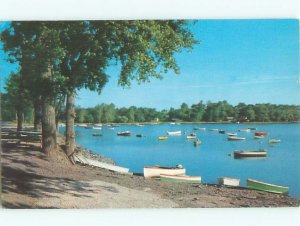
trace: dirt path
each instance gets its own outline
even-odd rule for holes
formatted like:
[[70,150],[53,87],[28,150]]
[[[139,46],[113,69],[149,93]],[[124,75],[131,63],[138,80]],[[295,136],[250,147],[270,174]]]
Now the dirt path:
[[59,154],[54,157],[48,157],[44,154],[40,152],[40,148],[38,144],[25,144],[21,145],[13,144],[3,144],[1,156],[2,176],[2,203],[4,208],[128,208],[126,207],[141,208],[196,207],[260,207],[299,206],[300,201],[284,196],[239,188],[233,189],[209,185],[176,184],[167,182],[163,182],[153,179],[145,179],[141,176],[123,175],[101,169],[93,168],[77,165],[74,166],[67,162],[63,154]]

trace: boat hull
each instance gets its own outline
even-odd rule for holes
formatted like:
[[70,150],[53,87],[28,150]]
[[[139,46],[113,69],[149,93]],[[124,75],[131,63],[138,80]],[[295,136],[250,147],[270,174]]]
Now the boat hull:
[[267,156],[267,152],[265,151],[235,151],[234,154],[234,158],[246,158],[261,157],[265,157]]
[[160,174],[175,175],[184,175],[186,173],[186,169],[185,168],[181,168],[163,167],[155,166],[151,167],[151,166],[149,167],[144,167],[143,171],[144,175],[145,178],[158,177],[160,177]]
[[160,180],[163,181],[177,182],[182,183],[201,183],[201,176],[195,176],[179,175],[175,175],[171,176],[173,175],[160,174]]
[[181,131],[167,131],[167,133],[166,131],[167,135],[181,135]]
[[289,189],[288,187],[281,186],[279,185],[271,184],[255,180],[251,179],[247,179],[247,187],[253,189],[269,192],[273,193],[282,194],[287,194]]
[[157,138],[159,139],[157,140],[165,140],[169,138],[165,136],[161,136]]
[[247,139],[243,137],[238,137],[230,136],[226,139],[229,141],[242,141]]
[[258,136],[266,136],[269,134],[266,132],[255,132],[255,134],[253,135]]
[[219,185],[222,185],[232,187],[239,187],[240,183],[240,179],[236,178],[223,177],[219,177],[218,180]]

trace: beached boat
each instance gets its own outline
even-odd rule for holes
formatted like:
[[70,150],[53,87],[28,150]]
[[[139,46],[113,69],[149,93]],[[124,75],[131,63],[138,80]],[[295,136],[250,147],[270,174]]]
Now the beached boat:
[[252,150],[247,151],[249,150],[245,151],[234,151],[234,158],[244,158],[261,157],[265,157],[267,156],[267,152],[266,150],[250,151]]
[[269,139],[269,143],[271,144],[276,143],[280,143],[282,141],[279,139]]
[[232,141],[241,141],[247,139],[243,137],[229,136],[227,139],[227,140]]
[[240,183],[240,179],[236,178],[223,177],[219,177],[218,180],[219,185],[221,185],[233,187],[238,187]]
[[261,139],[265,137],[266,136],[260,135],[254,135],[253,138],[256,139]]
[[195,142],[194,140],[194,146],[200,145],[202,142],[200,140],[196,140]]
[[225,133],[229,136],[237,136],[237,133]]
[[255,134],[253,135],[260,136],[266,136],[269,134],[266,132],[255,132]]
[[242,132],[250,132],[250,129],[240,129],[237,131]]
[[166,136],[160,136],[159,135],[158,140],[165,140],[169,138]]
[[274,184],[267,183],[259,181],[252,179],[247,179],[247,187],[253,189],[270,192],[280,194],[287,194],[289,189],[289,187],[282,186]]
[[131,134],[131,132],[129,131],[124,131],[122,132],[118,132],[117,135],[120,136],[130,136]]
[[206,128],[199,127],[195,127],[192,129],[197,130],[206,130]]
[[181,135],[182,132],[180,131],[167,131],[167,133],[166,131],[167,135]]
[[180,175],[174,175],[160,174],[160,180],[163,181],[179,182],[188,183],[201,183],[201,176],[196,176]]
[[180,165],[179,165],[175,167],[170,167],[152,166],[146,166],[143,168],[144,176],[145,178],[158,177],[162,174],[173,175],[185,175],[186,171],[187,170]]

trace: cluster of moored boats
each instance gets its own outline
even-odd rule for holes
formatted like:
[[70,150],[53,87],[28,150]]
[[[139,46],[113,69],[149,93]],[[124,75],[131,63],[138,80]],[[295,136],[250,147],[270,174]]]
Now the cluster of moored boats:
[[[186,169],[182,165],[178,165],[175,167],[149,166],[145,166],[143,170],[144,176],[146,178],[158,178],[162,181],[178,182],[189,183],[201,183],[201,176],[190,176],[186,175]],[[275,193],[282,194],[287,194],[289,189],[288,187],[283,186],[264,182],[248,178],[246,182],[248,188]],[[218,177],[218,184],[223,186],[234,187],[240,187],[240,179],[236,178],[224,177]]]

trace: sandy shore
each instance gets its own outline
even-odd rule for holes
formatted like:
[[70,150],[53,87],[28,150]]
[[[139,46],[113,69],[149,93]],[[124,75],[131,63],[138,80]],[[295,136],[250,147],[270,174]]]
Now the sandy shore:
[[[300,205],[300,200],[295,199],[285,196],[240,188],[228,188],[211,185],[181,184],[168,182],[164,182],[154,179],[145,179],[143,176],[118,174],[107,170],[78,165],[72,165],[66,158],[61,149],[56,156],[47,156],[40,151],[40,144],[28,143],[20,144],[2,144],[1,162],[2,184],[2,204],[4,208],[172,208],[177,207],[181,208],[212,207],[295,207]],[[94,156],[96,158],[104,160],[104,157]],[[87,153],[87,155],[95,155],[92,153]],[[110,162],[113,160],[106,160]]]

